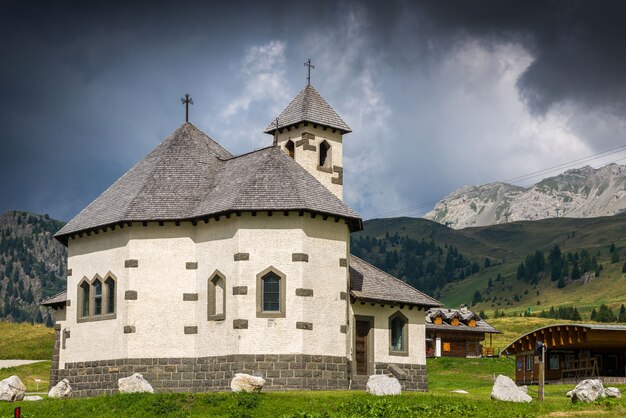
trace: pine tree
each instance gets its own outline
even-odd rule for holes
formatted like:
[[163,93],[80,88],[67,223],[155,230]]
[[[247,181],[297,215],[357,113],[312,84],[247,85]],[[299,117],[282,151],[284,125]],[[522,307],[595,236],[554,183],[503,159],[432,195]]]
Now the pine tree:
[[479,313],[479,317],[484,320],[488,318],[486,314],[482,309]]
[[40,310],[37,310],[37,314],[35,320],[36,323],[43,323],[43,318]]
[[597,313],[595,309],[596,308],[593,308],[590,315],[590,320],[592,321],[596,321],[597,319]]
[[52,328],[54,325],[51,314],[50,313],[47,317],[45,325],[46,325],[46,327]]
[[616,251],[614,251],[612,255],[611,260],[612,263],[616,263],[619,262],[619,253]]
[[573,310],[572,317],[571,319],[575,321],[580,321],[582,319],[577,309],[577,308],[574,307]]
[[626,273],[626,262],[625,262],[622,268],[622,273]]
[[566,285],[565,281],[564,281],[563,277],[560,277],[557,284],[557,287],[560,289],[564,288]]
[[623,303],[620,307],[619,314],[618,312],[618,317],[617,321],[620,322],[626,322],[626,308]]

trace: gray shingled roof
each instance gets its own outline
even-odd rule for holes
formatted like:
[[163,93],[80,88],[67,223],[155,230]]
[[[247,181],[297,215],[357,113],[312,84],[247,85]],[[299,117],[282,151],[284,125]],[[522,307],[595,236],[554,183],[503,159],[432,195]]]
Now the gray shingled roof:
[[[344,134],[352,131],[348,126],[334,110],[316,90],[313,86],[307,85],[292,101],[278,117],[278,124],[281,129],[290,126],[295,125],[301,122],[308,122],[337,129]],[[264,133],[273,134],[276,129],[272,122],[266,129]]]
[[396,278],[355,256],[351,254],[349,263],[350,269],[350,284],[351,294],[354,298],[366,301],[381,302],[390,302],[398,304],[404,304],[431,307],[443,306],[440,302],[419,291],[408,284]]
[[[500,333],[501,332],[467,308],[463,309],[437,308],[433,308],[428,311],[425,318],[426,328],[429,330],[443,330],[469,332]],[[458,316],[461,320],[456,327],[445,321],[450,320],[455,316]],[[443,324],[433,324],[433,318],[439,314],[444,318]],[[467,321],[473,317],[476,319],[476,327],[470,327],[462,321]]]
[[54,236],[63,242],[71,234],[124,222],[143,221],[164,221],[198,219],[212,215],[251,210],[307,210],[347,219],[351,230],[361,230],[362,224],[360,217],[302,167],[274,146],[235,157],[190,123],[185,123],[70,221]]
[[63,291],[59,293],[41,301],[38,305],[51,306],[65,304],[65,303],[67,299],[67,291]]

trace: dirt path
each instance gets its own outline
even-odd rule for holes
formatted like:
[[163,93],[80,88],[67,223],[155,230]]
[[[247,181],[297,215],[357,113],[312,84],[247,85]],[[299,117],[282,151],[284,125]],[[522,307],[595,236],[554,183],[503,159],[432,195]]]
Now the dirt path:
[[14,367],[29,364],[41,362],[46,360],[0,360],[0,369]]

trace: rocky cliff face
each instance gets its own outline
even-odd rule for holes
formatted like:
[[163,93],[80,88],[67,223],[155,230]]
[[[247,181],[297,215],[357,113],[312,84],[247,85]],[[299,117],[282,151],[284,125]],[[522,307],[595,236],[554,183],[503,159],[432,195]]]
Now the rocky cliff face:
[[16,211],[12,211],[0,215],[0,320],[19,322],[51,322],[49,309],[37,305],[41,300],[65,289],[66,257],[66,249],[52,237],[63,226],[62,222],[51,219],[46,215],[39,215]]
[[572,169],[554,177],[547,178],[528,188],[521,187],[499,182],[478,186],[466,186],[453,192],[438,203],[432,211],[426,214],[425,218],[459,229],[472,226],[483,226],[522,220],[535,220],[559,216],[583,218],[613,215],[622,212],[626,209],[626,165],[611,164],[598,169],[587,166],[582,168]]

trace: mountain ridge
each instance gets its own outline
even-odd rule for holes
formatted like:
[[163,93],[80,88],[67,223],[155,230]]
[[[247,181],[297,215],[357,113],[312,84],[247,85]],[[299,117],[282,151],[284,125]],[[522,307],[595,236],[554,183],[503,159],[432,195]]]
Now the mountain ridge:
[[626,165],[610,164],[597,169],[587,166],[568,170],[558,175],[546,178],[528,187],[524,187],[502,182],[493,182],[482,185],[464,186],[449,194],[436,204],[435,208],[426,214],[424,218],[458,229],[474,226],[485,226],[516,221],[535,220],[558,217],[586,218],[615,215],[623,212],[626,207]]

